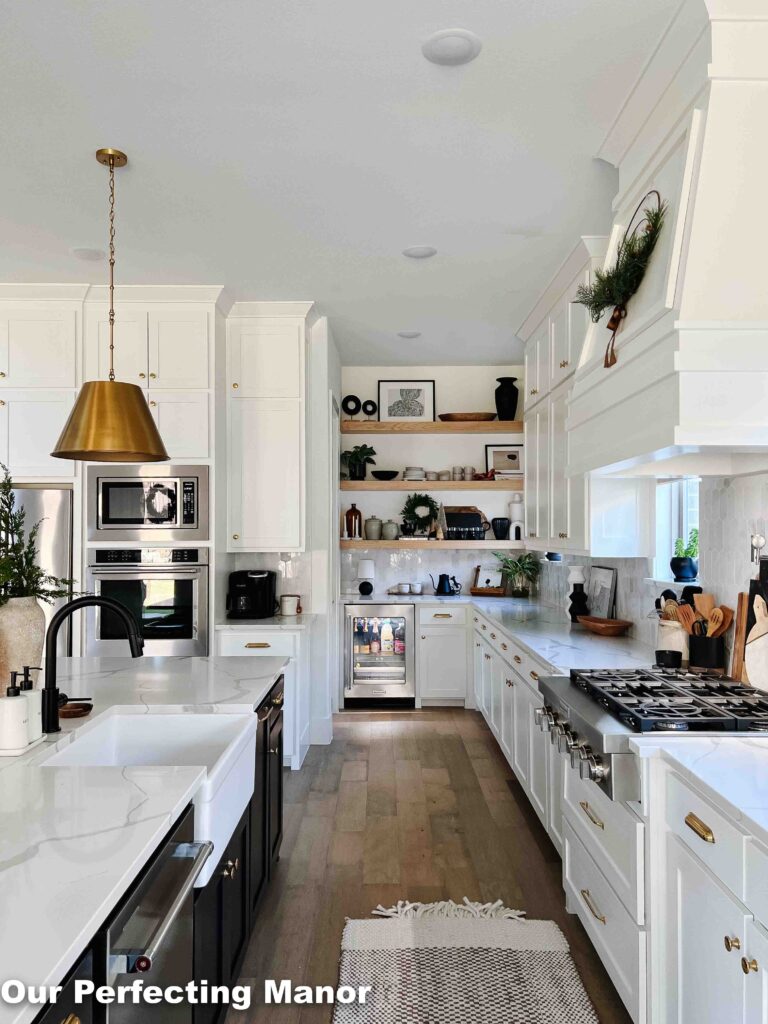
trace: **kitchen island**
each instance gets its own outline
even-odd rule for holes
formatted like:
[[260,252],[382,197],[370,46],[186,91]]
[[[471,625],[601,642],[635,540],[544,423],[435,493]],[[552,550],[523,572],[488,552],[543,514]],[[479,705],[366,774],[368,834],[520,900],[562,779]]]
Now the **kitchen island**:
[[[37,985],[58,985],[131,886],[171,828],[203,784],[207,775],[203,767],[103,767],[45,766],[41,763],[110,715],[130,709],[131,714],[252,714],[282,675],[285,658],[231,658],[76,658],[59,660],[59,687],[73,697],[92,696],[95,710],[85,719],[62,720],[62,731],[21,757],[0,759],[0,917],[4,925],[0,934],[1,983],[11,978]],[[0,1024],[23,1024],[34,1019],[40,1007],[0,1003]]]

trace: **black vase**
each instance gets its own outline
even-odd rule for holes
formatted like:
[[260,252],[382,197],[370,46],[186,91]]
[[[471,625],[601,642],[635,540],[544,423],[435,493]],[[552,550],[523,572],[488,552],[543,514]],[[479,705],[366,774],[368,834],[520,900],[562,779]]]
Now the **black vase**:
[[506,421],[515,420],[517,409],[519,394],[517,387],[514,385],[518,378],[510,377],[497,378],[499,386],[495,390],[495,402],[499,421]]
[[689,582],[695,580],[698,575],[698,560],[690,557],[673,557],[670,561],[670,566],[676,582]]
[[511,519],[504,517],[493,518],[491,524],[494,536],[496,540],[505,540],[509,538],[510,520]]
[[367,466],[365,462],[348,462],[349,478],[350,480],[361,481],[366,479]]
[[570,601],[569,614],[572,622],[577,622],[579,616],[586,616],[588,613],[588,597],[584,590],[584,584],[580,583],[574,583],[573,590],[570,596]]

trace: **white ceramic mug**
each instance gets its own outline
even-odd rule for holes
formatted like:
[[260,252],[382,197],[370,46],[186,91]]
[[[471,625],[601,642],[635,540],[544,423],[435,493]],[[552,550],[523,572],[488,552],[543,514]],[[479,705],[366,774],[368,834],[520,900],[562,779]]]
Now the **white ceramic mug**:
[[408,583],[399,583],[397,589],[400,594],[407,594],[411,592],[411,585]]
[[423,587],[422,583],[411,583],[410,586],[411,593],[415,595],[421,595]]
[[280,599],[280,607],[282,616],[290,617],[298,615],[299,601],[298,595],[282,595]]

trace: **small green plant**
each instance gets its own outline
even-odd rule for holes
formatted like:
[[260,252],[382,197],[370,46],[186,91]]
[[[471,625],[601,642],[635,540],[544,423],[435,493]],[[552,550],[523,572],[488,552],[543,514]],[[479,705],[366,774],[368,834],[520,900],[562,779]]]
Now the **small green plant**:
[[495,556],[500,562],[502,574],[511,584],[513,596],[524,596],[528,594],[531,584],[535,583],[540,573],[540,561],[533,553],[527,552],[516,557],[495,552]]
[[352,450],[348,450],[341,453],[341,458],[342,466],[348,469],[350,478],[354,480],[361,480],[365,479],[367,465],[376,465],[375,461],[373,457],[376,453],[372,447],[364,444],[354,446]]
[[51,576],[43,571],[38,564],[37,537],[42,520],[31,526],[27,533],[25,509],[17,508],[11,476],[6,466],[0,463],[3,476],[0,486],[0,605],[4,605],[10,598],[23,597],[33,597],[50,604],[57,599],[71,596],[73,580]]
[[408,496],[401,511],[404,520],[411,525],[417,531],[426,531],[439,514],[439,505],[430,495],[422,493],[415,493]]
[[696,528],[692,528],[689,534],[687,545],[685,544],[684,539],[680,537],[676,539],[674,550],[674,558],[686,558],[697,559],[699,554],[699,530]]

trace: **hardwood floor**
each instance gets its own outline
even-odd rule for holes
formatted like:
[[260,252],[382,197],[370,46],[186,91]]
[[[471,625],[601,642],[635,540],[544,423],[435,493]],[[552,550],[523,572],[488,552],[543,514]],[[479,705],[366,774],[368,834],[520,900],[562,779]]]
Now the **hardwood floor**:
[[468,898],[485,902],[502,899],[507,906],[526,910],[529,917],[556,920],[565,933],[585,985],[604,1024],[627,1024],[630,1020],[577,918],[565,913],[560,860],[479,713],[449,708],[417,712],[344,713],[335,717],[333,744],[311,748],[301,772],[285,772],[285,835],[276,878],[266,898],[242,971],[242,981],[254,985],[254,1005],[248,1012],[230,1013],[231,1024],[330,1021],[331,1007],[261,1006],[264,978],[290,979],[296,984],[336,984],[341,934],[346,918],[366,918],[379,903],[388,906],[400,899],[431,901]]

